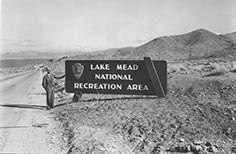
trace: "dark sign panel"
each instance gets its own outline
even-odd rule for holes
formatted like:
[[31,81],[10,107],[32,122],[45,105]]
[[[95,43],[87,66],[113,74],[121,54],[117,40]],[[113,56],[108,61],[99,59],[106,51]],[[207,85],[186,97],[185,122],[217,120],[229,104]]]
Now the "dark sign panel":
[[121,94],[144,95],[153,95],[164,96],[167,92],[167,65],[166,61],[152,61],[153,66],[154,70],[154,74],[156,73],[158,79],[157,82],[157,87],[154,87],[153,80],[150,76],[150,69],[147,69],[147,67],[152,67],[144,61],[113,61],[109,60],[105,61],[75,60],[68,60],[65,65],[66,73],[66,92],[74,93],[80,91],[84,93],[109,94]]

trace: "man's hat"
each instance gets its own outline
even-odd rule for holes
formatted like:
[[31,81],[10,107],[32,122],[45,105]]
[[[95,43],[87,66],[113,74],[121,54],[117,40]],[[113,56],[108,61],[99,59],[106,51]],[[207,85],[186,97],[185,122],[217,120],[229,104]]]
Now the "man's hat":
[[44,67],[42,70],[42,72],[50,72],[51,71],[48,67]]

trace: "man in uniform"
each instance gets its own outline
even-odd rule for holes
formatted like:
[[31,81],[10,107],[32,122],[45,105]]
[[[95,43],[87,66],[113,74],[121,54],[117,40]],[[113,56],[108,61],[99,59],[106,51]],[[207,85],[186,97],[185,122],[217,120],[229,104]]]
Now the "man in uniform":
[[54,95],[55,87],[55,83],[54,79],[61,79],[65,77],[65,75],[64,75],[60,77],[56,77],[55,75],[51,74],[51,72],[49,68],[45,67],[42,71],[46,73],[45,74],[43,77],[42,85],[43,87],[46,91],[46,98],[47,108],[48,110],[52,108],[53,108],[54,104]]

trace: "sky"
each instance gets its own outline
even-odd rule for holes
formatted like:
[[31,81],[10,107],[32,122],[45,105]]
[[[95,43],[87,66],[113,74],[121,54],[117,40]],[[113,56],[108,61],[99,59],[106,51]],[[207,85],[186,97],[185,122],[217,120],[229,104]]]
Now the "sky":
[[22,47],[31,48],[35,47],[48,48],[79,48],[98,49],[113,48],[139,45],[154,38],[167,35],[174,35],[186,33],[201,28],[203,28],[218,34],[227,33],[236,31],[236,0],[1,0],[1,42],[2,52],[6,49],[14,49]]

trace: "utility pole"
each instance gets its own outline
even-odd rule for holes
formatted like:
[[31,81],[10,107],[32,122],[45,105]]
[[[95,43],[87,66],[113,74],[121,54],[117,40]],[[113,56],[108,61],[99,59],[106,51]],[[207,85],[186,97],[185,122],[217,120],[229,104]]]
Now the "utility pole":
[[191,44],[190,46],[190,60],[192,60],[192,56],[191,49]]

